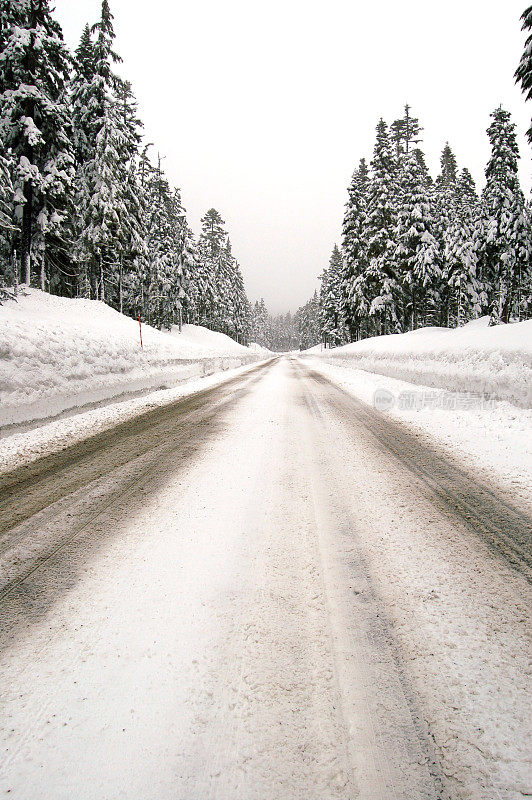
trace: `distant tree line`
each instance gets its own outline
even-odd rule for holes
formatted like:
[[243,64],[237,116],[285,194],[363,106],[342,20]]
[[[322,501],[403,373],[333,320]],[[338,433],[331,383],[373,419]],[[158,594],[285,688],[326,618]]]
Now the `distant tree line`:
[[250,340],[275,352],[285,352],[299,348],[299,336],[296,317],[290,313],[273,315],[268,312],[263,298],[255,302],[251,311],[251,327]]
[[171,187],[161,168],[161,157],[150,158],[151,145],[143,143],[132,85],[115,72],[120,59],[114,49],[113,17],[107,0],[103,0],[100,19],[92,27],[86,26],[74,55],[66,48],[59,23],[54,19],[49,0],[0,0],[0,287],[14,286],[21,282],[59,295],[100,299],[129,315],[141,314],[144,320],[158,327],[168,327],[182,320],[207,326],[246,342],[250,331],[251,312],[239,266],[233,254],[223,219],[215,209],[208,210],[203,219],[198,241],[188,225],[179,190]]
[[321,334],[319,312],[319,299],[316,291],[312,298],[294,314],[289,313],[274,315],[269,313],[263,299],[255,302],[252,308],[250,340],[276,352],[283,352],[301,349],[307,349],[320,342]]

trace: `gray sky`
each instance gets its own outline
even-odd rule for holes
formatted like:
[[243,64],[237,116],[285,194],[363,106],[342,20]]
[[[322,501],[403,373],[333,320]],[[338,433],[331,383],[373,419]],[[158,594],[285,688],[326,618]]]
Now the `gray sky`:
[[[347,185],[360,157],[371,158],[376,123],[381,115],[389,122],[400,116],[407,100],[424,128],[424,148],[431,173],[436,175],[441,149],[448,139],[461,166],[468,166],[480,188],[490,147],[485,133],[491,111],[502,102],[518,125],[522,186],[528,195],[531,179],[530,150],[524,136],[532,111],[512,79],[525,42],[519,19],[526,0],[449,0],[444,4],[423,0],[383,0],[379,3],[350,0],[267,0],[180,0],[110,0],[117,35],[116,48],[124,62],[119,71],[132,82],[147,137],[165,157],[164,168],[171,182],[180,187],[190,223],[197,234],[202,213],[214,205],[226,221],[235,254],[241,264],[250,300],[263,296],[271,311],[294,311],[309,298],[339,236]],[[93,23],[99,16],[100,0],[56,0],[56,13],[68,43],[75,48],[85,22]]]

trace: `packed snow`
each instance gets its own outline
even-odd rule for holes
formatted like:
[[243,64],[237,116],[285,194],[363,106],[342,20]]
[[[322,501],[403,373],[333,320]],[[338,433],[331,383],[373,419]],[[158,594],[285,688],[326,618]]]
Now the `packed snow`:
[[222,385],[205,413],[218,411],[210,432],[191,418],[183,434],[194,447],[187,456],[181,442],[168,441],[117,469],[109,469],[105,447],[95,455],[101,460],[101,476],[18,526],[15,538],[33,548],[37,536],[66,542],[4,602],[20,634],[11,646],[1,650],[2,702],[0,791],[20,799],[124,797],[315,800],[343,800],[357,796],[379,800],[517,800],[528,792],[526,734],[530,712],[527,691],[527,587],[523,578],[497,559],[450,506],[440,507],[418,479],[375,441],[339,390],[312,376],[308,359],[284,358],[242,379],[240,393]]
[[332,364],[348,366],[425,386],[457,392],[469,392],[486,395],[527,408],[532,405],[532,320],[507,325],[489,326],[487,318],[481,318],[456,329],[436,328],[425,328],[405,333],[370,338],[326,351],[319,345],[305,352],[318,355]]
[[139,322],[117,312],[102,302],[58,297],[33,289],[26,289],[20,292],[16,301],[10,300],[0,307],[0,427],[55,416],[66,410],[113,399],[123,395],[168,387],[212,373],[250,363],[265,357],[269,353],[256,347],[248,348],[221,334],[197,326],[185,325],[181,332],[175,326],[168,334],[143,324],[141,349]]

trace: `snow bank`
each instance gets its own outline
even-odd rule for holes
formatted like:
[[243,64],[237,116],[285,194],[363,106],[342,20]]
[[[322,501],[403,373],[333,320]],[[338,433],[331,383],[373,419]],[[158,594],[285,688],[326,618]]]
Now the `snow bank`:
[[173,326],[170,331],[170,335],[178,339],[181,347],[186,348],[191,347],[193,356],[202,353],[208,356],[214,353],[222,353],[227,354],[238,353],[240,356],[244,350],[247,354],[251,351],[251,347],[245,347],[223,333],[216,332],[200,326],[185,324],[180,332],[178,326]]
[[159,331],[147,325],[142,326],[143,350],[140,346],[138,322],[123,315],[101,302],[56,297],[31,288],[14,300],[0,306],[0,426],[51,417],[67,410],[141,391],[172,387],[182,382],[257,361],[266,356],[266,352],[249,349],[226,336],[197,326],[185,325],[181,334],[176,327],[169,333]]
[[253,352],[257,352],[265,354],[272,354],[273,351],[272,351],[267,348],[265,348],[257,343],[253,342],[251,342],[248,346],[249,349]]
[[532,406],[532,321],[489,327],[487,318],[482,318],[457,329],[426,328],[406,333],[376,337],[325,351],[320,345],[305,352],[322,358],[333,364],[348,366],[418,384],[450,391],[483,394],[527,408]]

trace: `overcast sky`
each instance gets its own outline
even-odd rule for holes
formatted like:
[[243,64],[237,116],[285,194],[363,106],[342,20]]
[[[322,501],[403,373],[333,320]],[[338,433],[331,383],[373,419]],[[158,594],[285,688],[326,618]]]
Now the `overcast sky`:
[[[444,4],[423,0],[366,0],[270,0],[261,3],[251,0],[109,0],[115,17],[116,47],[124,62],[119,71],[132,82],[147,137],[165,157],[163,164],[170,181],[181,188],[190,223],[197,234],[202,213],[214,205],[226,221],[235,254],[241,264],[250,300],[263,296],[271,311],[294,311],[310,297],[335,242],[339,241],[347,184],[360,157],[371,158],[375,125],[381,115],[389,122],[402,115],[403,104],[408,101],[424,128],[424,148],[432,175],[437,173],[441,149],[448,139],[460,164],[468,167],[481,188],[490,147],[485,132],[491,111],[501,103],[510,111],[518,127],[522,186],[528,195],[531,178],[530,150],[524,136],[532,112],[512,78],[525,42],[519,19],[526,0],[449,0]],[[99,16],[100,0],[56,0],[56,12],[67,42],[75,48],[85,22],[93,23]]]

